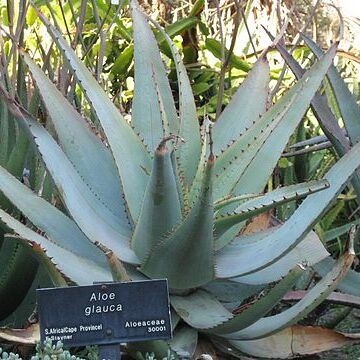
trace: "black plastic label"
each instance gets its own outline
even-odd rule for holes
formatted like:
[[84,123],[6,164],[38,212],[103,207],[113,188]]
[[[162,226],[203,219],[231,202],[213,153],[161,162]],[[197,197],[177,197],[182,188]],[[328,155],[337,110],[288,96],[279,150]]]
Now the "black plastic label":
[[111,344],[134,341],[141,341],[171,338],[171,328],[168,289],[166,280],[150,280],[148,281],[137,281],[125,283],[110,283],[62,288],[38,289],[37,293],[40,324],[41,341],[49,339],[56,343],[59,339],[67,347],[100,344]]

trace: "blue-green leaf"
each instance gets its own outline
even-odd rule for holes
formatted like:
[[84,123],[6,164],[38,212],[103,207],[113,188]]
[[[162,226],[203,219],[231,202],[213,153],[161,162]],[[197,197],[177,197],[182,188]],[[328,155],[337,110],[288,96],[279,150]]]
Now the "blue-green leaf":
[[208,329],[219,325],[233,317],[230,311],[224,308],[220,302],[215,299],[212,295],[202,290],[198,290],[186,296],[170,296],[171,303],[179,316],[188,324],[192,327],[198,329]]
[[293,200],[298,199],[322,190],[326,189],[330,184],[325,180],[311,182],[292,185],[277,189],[257,198],[249,200],[238,206],[234,212],[217,216],[215,220],[215,232],[217,236],[221,236],[226,231],[234,225],[259,214],[269,210],[274,207],[288,202]]
[[115,163],[110,152],[90,129],[89,125],[65,98],[52,82],[48,79],[41,69],[33,62],[29,55],[23,52],[23,57],[38,87],[43,101],[54,125],[58,138],[60,144],[65,153],[91,190],[95,193],[102,199],[112,212],[114,212],[124,224],[126,227],[128,224],[124,206],[120,180],[117,172]]
[[[360,273],[350,269],[340,283],[338,285],[336,289],[346,294],[350,294],[351,295],[360,297]],[[328,273],[329,273],[334,266],[335,260],[329,257],[314,266],[315,271],[321,276],[324,277]]]
[[156,27],[164,37],[170,47],[174,60],[177,73],[178,86],[179,90],[179,106],[180,126],[179,135],[183,142],[179,146],[176,153],[179,162],[179,166],[185,181],[185,183],[189,188],[192,183],[196,173],[200,159],[201,151],[201,144],[200,127],[198,122],[195,102],[187,72],[178,50],[166,32],[154,21],[153,22]]
[[[320,85],[334,57],[336,50],[336,45],[334,45],[298,82],[289,92],[295,91],[295,102],[286,113],[283,118],[271,133],[248,164],[247,168],[238,181],[234,190],[235,194],[241,194],[249,192],[257,192],[263,189],[291,135],[294,131],[308,108],[312,99]],[[278,103],[282,104],[280,99],[280,101],[274,105],[272,111],[276,111]]]
[[214,279],[213,219],[212,180],[213,156],[207,162],[199,197],[194,205],[180,225],[178,225],[170,235],[162,238],[150,253],[147,259],[140,269],[148,276],[154,278],[164,276],[168,278],[170,288],[182,289],[194,287],[202,285]]
[[38,262],[31,255],[31,253],[27,246],[16,240],[8,239],[4,238],[3,229],[1,229],[0,248],[0,262],[1,266],[0,277],[0,301],[1,305],[0,310],[0,325],[2,320],[6,321],[7,318],[16,311],[17,313],[19,305],[24,301],[38,270]]
[[220,324],[213,328],[208,330],[210,333],[221,334],[225,334],[241,330],[249,326],[259,320],[271,310],[293,286],[303,273],[303,268],[299,266],[295,266],[289,273],[266,294],[240,313],[234,316],[230,319],[221,324]]
[[317,63],[273,106],[259,119],[254,120],[252,125],[233,143],[218,156],[215,168],[214,198],[219,199],[231,193],[237,195],[262,191],[285,146],[308,107],[326,72],[335,54],[335,46]]
[[112,279],[110,271],[97,263],[85,257],[77,255],[56,244],[46,237],[40,235],[27,227],[0,209],[0,221],[15,232],[19,236],[17,239],[29,244],[35,243],[43,249],[56,267],[61,273],[66,274],[67,277],[76,283],[82,285],[91,283],[94,281],[108,281]]
[[42,198],[37,195],[14,177],[2,167],[0,167],[0,191],[10,200],[12,204],[20,210],[24,216],[30,220],[33,224],[48,236],[58,245],[80,256],[83,256],[106,267],[106,262],[105,258],[97,248],[89,240],[73,221],[58,209]]
[[9,149],[9,115],[7,107],[4,101],[1,98],[0,103],[0,165],[5,165],[8,159]]
[[216,256],[216,262],[217,276],[220,278],[232,278],[232,280],[242,283],[253,284],[266,284],[280,279],[287,274],[292,267],[299,263],[311,266],[319,262],[329,255],[320,240],[314,232],[310,232],[296,247],[272,264],[260,270],[244,276],[234,277],[232,275],[239,272],[243,265],[239,259],[244,251],[251,245],[259,247],[266,245],[270,238],[275,241],[277,233],[282,227],[271,229],[261,232],[239,237],[222,249]]
[[180,359],[191,359],[193,356],[197,347],[198,333],[194,328],[185,325],[176,329],[173,337],[169,343],[171,349],[178,355]]
[[135,75],[135,86],[132,111],[132,123],[136,129],[144,139],[145,143],[152,152],[165,135],[163,130],[160,109],[153,77],[155,77],[164,106],[164,110],[169,123],[170,132],[173,134],[178,134],[179,128],[179,124],[169,82],[167,78],[165,69],[160,54],[158,46],[152,31],[144,16],[139,9],[135,1],[131,1],[130,5],[132,13],[133,25],[134,47]]
[[46,165],[60,193],[65,204],[75,221],[89,239],[94,243],[98,242],[102,243],[113,251],[121,260],[132,263],[138,263],[138,259],[130,248],[129,241],[131,236],[129,227],[123,227],[118,218],[94,195],[83,181],[59,146],[44,128],[30,117],[25,115],[25,120]]
[[352,244],[349,249],[338,261],[328,274],[312,288],[307,293],[300,301],[289,309],[275,315],[260,319],[252,325],[242,330],[228,334],[223,336],[228,339],[237,340],[243,340],[256,339],[271,335],[285,328],[294,324],[312,311],[317,306],[335,289],[337,285],[346,274],[352,263],[355,255]]
[[[270,265],[278,260],[295,247],[306,235],[316,223],[324,212],[328,209],[332,202],[344,187],[355,171],[360,165],[360,144],[357,144],[334,165],[325,176],[331,186],[327,189],[313,195],[305,200],[286,223],[274,232],[268,236],[261,242],[246,244],[243,248],[237,259],[239,266],[236,271],[239,275],[243,275],[258,271]],[[258,254],[254,258],[252,254]]]
[[90,72],[77,56],[73,50],[58,31],[49,22],[38,10],[37,13],[68,62],[87,98],[91,104],[100,122],[108,141],[116,164],[119,172],[128,208],[135,223],[139,215],[144,193],[148,179],[147,174],[151,168],[150,161],[150,156],[140,139],[125,120]]
[[269,74],[269,65],[265,56],[262,56],[256,63],[250,71],[244,81],[231,99],[230,103],[226,107],[214,125],[214,131],[213,135],[214,145],[214,151],[215,155],[219,155],[221,151],[231,144],[232,141],[236,141],[243,132],[248,128],[265,112],[266,108],[268,93],[268,87],[270,79]]
[[145,260],[151,251],[157,244],[163,236],[167,235],[181,220],[181,210],[176,181],[174,174],[169,151],[166,146],[166,141],[173,139],[170,137],[163,140],[159,145],[155,151],[153,167],[148,185],[145,193],[144,200],[139,219],[134,232],[132,240],[132,247],[141,261]]
[[[355,99],[351,93],[348,87],[338,72],[335,66],[331,66],[327,74],[332,90],[334,93],[336,100],[338,106],[341,114],[342,119],[346,128],[352,143],[354,144],[358,142],[360,138],[360,109]],[[318,58],[322,56],[323,52],[317,45],[317,44],[304,34],[301,35],[306,44],[311,50]]]
[[[226,307],[230,306],[232,309],[246,299],[260,292],[264,287],[263,285],[251,285],[238,283],[233,281],[229,280],[216,279],[201,288],[205,290],[210,293]],[[234,306],[231,305],[234,304]]]

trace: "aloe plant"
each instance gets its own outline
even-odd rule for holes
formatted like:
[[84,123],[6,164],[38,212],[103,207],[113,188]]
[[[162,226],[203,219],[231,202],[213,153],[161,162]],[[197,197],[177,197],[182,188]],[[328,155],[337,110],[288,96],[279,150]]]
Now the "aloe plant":
[[[156,278],[168,278],[173,315],[174,338],[168,343],[160,341],[134,345],[136,350],[152,352],[163,357],[171,350],[176,357],[191,357],[195,350],[199,333],[227,342],[231,349],[248,349],[248,341],[269,336],[294,324],[311,311],[335,289],[350,267],[354,255],[351,245],[338,261],[334,263],[319,282],[293,307],[276,315],[265,317],[304,273],[304,269],[328,258],[329,254],[312,229],[339,194],[360,164],[360,144],[354,145],[325,175],[324,179],[277,189],[264,195],[264,188],[286,144],[310,105],[335,56],[336,44],[311,67],[293,87],[270,107],[268,103],[269,66],[265,54],[258,60],[215,124],[205,121],[200,127],[189,80],[179,52],[165,32],[154,22],[170,47],[177,71],[179,108],[176,108],[157,43],[149,24],[135,1],[130,1],[134,33],[135,87],[130,124],[126,121],[93,76],[59,32],[39,11],[38,14],[67,62],[101,126],[101,139],[93,133],[87,121],[74,108],[25,51],[20,50],[56,132],[56,139],[1,85],[2,100],[34,145],[55,185],[65,208],[57,208],[24,185],[1,165],[0,170],[0,190],[27,220],[25,224],[1,208],[0,216],[8,241],[19,241],[29,246],[38,260],[47,270],[55,285],[86,284],[98,281]],[[307,197],[285,223],[248,234],[247,221],[278,205]],[[266,288],[265,295],[238,315],[231,312],[243,300]]]

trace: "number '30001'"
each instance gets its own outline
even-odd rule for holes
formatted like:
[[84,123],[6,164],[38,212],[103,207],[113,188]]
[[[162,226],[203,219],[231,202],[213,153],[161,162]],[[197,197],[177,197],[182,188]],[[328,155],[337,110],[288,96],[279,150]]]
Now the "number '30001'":
[[148,327],[148,331],[149,333],[154,332],[159,332],[164,331],[166,330],[166,326],[151,326],[153,327]]

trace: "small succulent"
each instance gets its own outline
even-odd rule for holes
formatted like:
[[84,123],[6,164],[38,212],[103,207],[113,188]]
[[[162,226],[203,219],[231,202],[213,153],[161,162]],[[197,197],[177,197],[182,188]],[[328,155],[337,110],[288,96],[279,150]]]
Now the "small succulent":
[[36,355],[32,356],[30,360],[50,360],[54,359],[59,360],[83,360],[75,355],[71,355],[69,351],[63,349],[63,344],[60,340],[54,345],[53,345],[51,340],[46,340],[43,345],[37,344],[36,349]]
[[[63,349],[63,345],[60,341],[54,346],[51,341],[45,341],[43,346],[37,345],[36,348],[36,354],[30,358],[33,360],[82,360],[81,358],[71,355],[69,351]],[[14,359],[22,360],[19,354],[15,354],[11,352],[9,353],[0,348],[0,359],[16,360]]]
[[22,360],[19,356],[18,354],[15,354],[11,352],[9,353],[5,351],[4,352],[2,348],[0,348],[0,353],[1,359],[6,359],[13,360],[17,359]]
[[[10,113],[29,135],[46,168],[46,173],[54,182],[64,207],[57,208],[16,179],[4,167],[0,167],[0,190],[27,221],[22,221],[0,209],[0,219],[8,232],[7,239],[14,239],[30,246],[37,259],[48,271],[55,285],[88,284],[99,281],[159,278],[167,278],[169,283],[174,336],[171,342],[159,341],[129,346],[129,352],[153,352],[157,358],[167,357],[169,350],[176,359],[194,355],[200,333],[213,340],[215,345],[225,351],[253,353],[249,344],[287,329],[309,313],[336,288],[351,266],[354,255],[351,244],[345,253],[296,305],[274,315],[265,317],[309,268],[330,256],[312,228],[339,194],[360,164],[360,144],[356,144],[327,172],[322,180],[293,185],[264,193],[267,182],[291,135],[297,127],[332,63],[336,50],[336,44],[324,55],[273,105],[268,105],[269,66],[265,54],[258,60],[217,121],[213,123],[205,121],[200,127],[189,80],[179,52],[165,32],[154,22],[156,28],[169,44],[176,69],[179,89],[179,109],[175,107],[164,64],[151,28],[136,2],[132,0],[130,4],[134,33],[135,83],[131,122],[127,122],[89,71],[63,37],[42,14],[38,13],[76,78],[101,127],[100,138],[93,133],[86,119],[81,116],[25,51],[20,50],[56,132],[56,139],[1,85],[2,98]],[[253,225],[253,232],[248,222],[280,204],[307,197],[284,224],[265,216],[267,226]],[[246,299],[261,293],[249,307],[238,309],[239,304]]]

